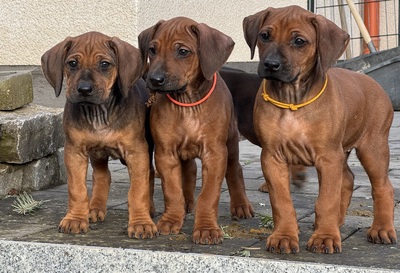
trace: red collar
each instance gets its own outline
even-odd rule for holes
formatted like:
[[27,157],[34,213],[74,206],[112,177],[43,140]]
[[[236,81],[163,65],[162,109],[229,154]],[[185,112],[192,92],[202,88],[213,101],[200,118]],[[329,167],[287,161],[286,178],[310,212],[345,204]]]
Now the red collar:
[[172,102],[177,105],[184,107],[189,107],[196,106],[202,103],[208,99],[210,97],[214,90],[216,85],[217,78],[217,74],[215,72],[214,77],[214,79],[213,84],[211,88],[205,97],[204,97],[200,100],[196,102],[190,103],[183,103],[178,101],[174,99],[168,94],[166,94],[167,98]]

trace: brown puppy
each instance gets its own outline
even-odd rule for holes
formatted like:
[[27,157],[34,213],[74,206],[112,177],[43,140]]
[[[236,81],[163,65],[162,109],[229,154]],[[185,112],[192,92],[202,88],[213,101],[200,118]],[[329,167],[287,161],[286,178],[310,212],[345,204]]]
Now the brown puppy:
[[347,163],[347,159],[351,150],[355,150],[371,181],[374,204],[374,220],[368,232],[369,241],[388,244],[396,242],[396,233],[394,229],[394,191],[388,176],[389,157],[388,136],[393,116],[393,111],[390,100],[383,89],[370,77],[357,73],[331,66],[343,52],[349,40],[349,35],[324,17],[316,15],[297,6],[276,9],[270,8],[245,18],[243,24],[246,41],[250,47],[252,58],[257,45],[260,59],[258,74],[265,79],[256,98],[254,113],[254,125],[262,147],[261,157],[263,172],[268,185],[275,227],[272,235],[267,238],[267,251],[284,253],[297,252],[299,248],[298,228],[295,211],[290,196],[288,165],[293,164],[315,165],[319,179],[319,195],[315,205],[315,230],[306,246],[310,251],[328,253],[341,252],[340,226],[344,223],[347,208],[351,199],[354,181],[353,175]]
[[[55,90],[56,96],[60,95],[63,79],[66,78],[66,101],[63,122],[65,137],[64,155],[68,178],[69,205],[68,212],[59,225],[60,232],[71,233],[87,232],[89,224],[89,218],[93,222],[105,220],[106,206],[111,180],[108,164],[109,157],[121,159],[128,167],[131,184],[128,196],[128,209],[129,213],[128,236],[138,238],[151,238],[157,234],[157,229],[150,216],[150,160],[149,155],[153,147],[151,141],[149,149],[146,139],[145,125],[146,111],[145,103],[149,96],[143,80],[139,79],[142,72],[142,64],[139,50],[116,37],[111,37],[95,32],[89,32],[76,37],[69,37],[46,52],[42,57],[42,66],[45,77]],[[86,179],[89,157],[93,170],[93,185],[92,196],[89,202],[86,184]]]
[[[252,73],[248,73],[244,71],[227,67],[222,67],[219,72],[230,91],[232,96],[237,123],[240,134],[252,143],[260,147],[261,145],[255,132],[253,121],[253,111],[257,93],[262,80],[257,74]],[[291,182],[298,187],[302,187],[306,179],[306,168],[301,165],[295,165],[290,167],[290,176]],[[259,187],[259,191],[268,192],[268,187],[266,183],[264,183]]]
[[161,21],[139,34],[139,44],[145,63],[149,57],[149,63],[146,81],[148,88],[157,93],[151,111],[151,129],[155,144],[155,163],[161,177],[165,200],[165,211],[157,225],[161,234],[178,233],[182,227],[185,216],[185,210],[190,211],[194,205],[194,188],[196,181],[196,165],[194,159],[199,157],[202,161],[202,190],[197,201],[193,237],[194,243],[215,244],[222,242],[223,235],[217,223],[219,196],[225,172],[231,198],[231,213],[241,218],[253,217],[253,209],[245,194],[242,170],[238,160],[238,143],[239,137],[233,111],[232,98],[224,82],[217,72],[227,59],[233,49],[234,43],[230,37],[204,24],[200,24],[188,18],[179,17],[166,21]]

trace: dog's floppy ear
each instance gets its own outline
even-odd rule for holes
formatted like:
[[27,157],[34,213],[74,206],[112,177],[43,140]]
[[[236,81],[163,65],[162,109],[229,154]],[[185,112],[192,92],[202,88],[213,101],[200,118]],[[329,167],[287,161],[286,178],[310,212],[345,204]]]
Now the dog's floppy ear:
[[312,21],[313,25],[315,26],[317,39],[317,44],[318,60],[324,72],[332,65],[336,62],[338,58],[342,55],[347,46],[349,42],[349,34],[340,28],[335,24],[321,15],[317,15]]
[[148,64],[147,65],[148,59],[148,47],[150,42],[153,38],[155,33],[160,25],[164,22],[166,22],[164,20],[160,20],[157,24],[144,30],[139,34],[138,39],[139,48],[141,53],[142,60],[144,65],[144,70],[147,70]]
[[269,8],[265,10],[264,10],[252,15],[248,16],[243,19],[243,26],[244,36],[247,43],[251,50],[251,59],[253,59],[254,58],[255,50],[259,33],[260,28],[266,19],[273,8]]
[[112,37],[110,41],[110,46],[115,52],[117,57],[118,81],[119,88],[125,98],[127,96],[130,89],[136,82],[138,80],[142,73],[143,64],[140,57],[140,53],[138,49],[126,42],[116,37]]
[[217,30],[208,26],[208,25],[202,23],[192,27],[192,30],[196,33],[198,40],[198,50],[200,66],[203,76],[207,79],[211,79],[216,71],[220,69],[227,60],[231,53],[235,44],[232,38]]
[[67,37],[65,40],[59,43],[44,53],[41,58],[41,63],[42,71],[47,80],[54,89],[56,97],[60,95],[62,87],[63,80],[64,64],[65,58],[68,51],[71,46],[73,38]]

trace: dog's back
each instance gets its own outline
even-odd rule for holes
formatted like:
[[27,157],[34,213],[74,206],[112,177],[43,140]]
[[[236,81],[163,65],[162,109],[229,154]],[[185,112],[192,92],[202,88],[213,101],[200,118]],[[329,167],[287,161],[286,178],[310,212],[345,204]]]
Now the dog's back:
[[[373,79],[367,75],[341,68],[330,68],[328,71],[328,76],[331,82],[336,87],[333,89],[340,93],[339,97],[346,101],[340,105],[345,108],[343,112],[347,131],[346,136],[350,143],[353,135],[372,134],[384,134],[388,136],[390,127],[393,119],[393,110],[390,99],[387,94],[379,84]],[[358,143],[364,139],[360,136]]]
[[252,73],[248,73],[242,70],[227,67],[223,67],[219,72],[221,76],[224,80],[232,95],[234,105],[235,117],[236,117],[240,134],[254,144],[260,146],[260,144],[254,130],[253,119],[253,111],[256,95],[262,80],[257,74]]

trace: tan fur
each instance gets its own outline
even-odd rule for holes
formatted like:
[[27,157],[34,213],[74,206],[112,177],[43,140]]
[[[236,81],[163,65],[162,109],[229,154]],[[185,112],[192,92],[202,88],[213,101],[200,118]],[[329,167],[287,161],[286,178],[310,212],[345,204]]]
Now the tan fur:
[[[107,202],[111,179],[108,163],[109,157],[121,159],[127,165],[131,183],[128,195],[128,209],[129,215],[128,236],[138,238],[151,238],[157,234],[157,229],[150,216],[150,210],[154,213],[151,195],[155,176],[151,171],[150,157],[152,149],[146,141],[145,127],[146,109],[145,103],[149,96],[141,79],[142,67],[139,50],[116,37],[109,37],[97,32],[89,32],[76,37],[69,37],[46,52],[42,57],[43,72],[49,82],[55,88],[56,96],[60,95],[64,76],[66,83],[66,100],[63,123],[65,135],[64,155],[68,178],[68,212],[59,225],[59,232],[70,233],[88,232],[89,220],[93,222],[104,220],[107,208]],[[89,201],[86,183],[86,178],[89,159],[93,169],[93,185],[92,196]]]
[[[165,200],[165,211],[157,225],[161,234],[178,233],[183,225],[186,211],[190,211],[195,207],[195,219],[193,235],[193,242],[204,244],[216,244],[221,242],[223,238],[222,232],[217,224],[218,208],[221,187],[225,172],[231,197],[231,213],[241,218],[253,217],[253,209],[245,194],[242,170],[238,160],[238,133],[233,111],[232,98],[222,78],[218,74],[215,90],[207,100],[198,106],[184,107],[176,105],[167,98],[165,93],[170,93],[173,98],[181,102],[196,102],[208,93],[212,85],[214,73],[218,71],[229,56],[234,44],[231,38],[204,24],[200,24],[188,18],[179,17],[166,21],[162,21],[139,34],[139,44],[145,63],[149,57],[146,81],[148,88],[158,93],[151,109],[151,128],[155,143],[155,159],[157,170],[161,177]],[[202,162],[202,190],[198,198],[196,206],[194,204],[194,189],[196,182],[196,167],[195,158],[200,158]]]
[[316,167],[320,184],[319,193],[315,206],[315,230],[307,244],[309,251],[326,253],[341,252],[341,241],[339,228],[344,222],[346,211],[351,199],[354,181],[354,176],[346,162],[351,150],[355,150],[371,181],[374,204],[374,220],[368,232],[369,241],[388,244],[397,241],[393,222],[394,214],[394,191],[388,177],[389,155],[388,136],[393,116],[393,111],[390,100],[383,89],[372,79],[365,75],[331,66],[342,54],[349,40],[349,35],[327,19],[296,6],[276,9],[270,8],[245,18],[243,22],[245,37],[253,55],[257,46],[260,60],[257,74],[266,79],[266,89],[269,96],[276,100],[286,103],[298,104],[311,100],[321,90],[327,75],[328,79],[326,90],[318,99],[306,106],[295,111],[280,108],[264,100],[261,95],[262,85],[256,99],[254,113],[254,126],[262,147],[262,169],[268,185],[275,227],[273,233],[267,238],[267,249],[272,252],[290,253],[299,251],[298,229],[295,212],[290,195],[288,165],[299,164]]

